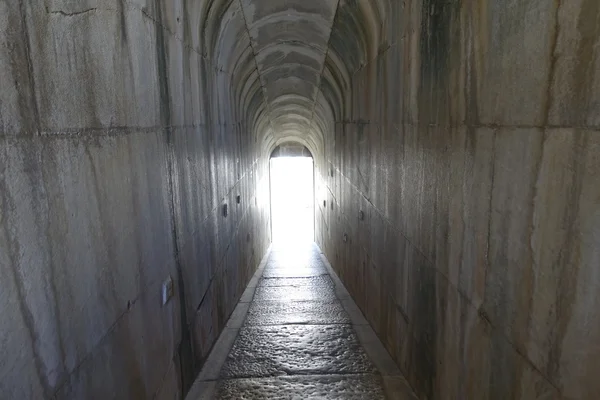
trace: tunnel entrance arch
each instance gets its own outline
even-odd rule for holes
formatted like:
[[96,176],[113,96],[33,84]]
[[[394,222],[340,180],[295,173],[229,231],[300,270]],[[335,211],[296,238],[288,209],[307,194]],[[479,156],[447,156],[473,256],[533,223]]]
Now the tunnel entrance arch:
[[303,144],[289,143],[277,146],[271,153],[269,163],[270,191],[271,219],[271,231],[273,243],[280,245],[313,242],[315,237],[315,232],[314,181],[314,160],[312,154]]

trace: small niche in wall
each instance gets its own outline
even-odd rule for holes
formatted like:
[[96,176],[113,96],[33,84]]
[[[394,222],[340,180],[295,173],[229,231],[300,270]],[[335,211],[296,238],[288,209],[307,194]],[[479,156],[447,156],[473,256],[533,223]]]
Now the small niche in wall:
[[223,217],[227,217],[228,215],[228,205],[226,204],[225,203],[222,207],[222,211]]
[[236,203],[239,205],[241,202],[241,197],[242,196],[238,195],[236,197]]

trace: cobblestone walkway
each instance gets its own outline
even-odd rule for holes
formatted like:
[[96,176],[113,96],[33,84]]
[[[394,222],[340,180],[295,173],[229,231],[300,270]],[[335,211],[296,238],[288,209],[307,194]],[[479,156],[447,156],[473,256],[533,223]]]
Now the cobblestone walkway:
[[186,400],[220,399],[416,399],[396,366],[337,277],[333,272],[316,245],[307,245],[296,248],[274,248],[268,253],[241,299]]

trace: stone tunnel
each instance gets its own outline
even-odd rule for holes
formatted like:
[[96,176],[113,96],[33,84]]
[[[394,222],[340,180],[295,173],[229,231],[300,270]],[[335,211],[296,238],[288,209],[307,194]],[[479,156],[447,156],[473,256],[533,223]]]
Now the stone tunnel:
[[[206,370],[222,338],[235,331],[242,340],[246,328],[228,328],[257,274],[266,274],[278,253],[271,248],[269,158],[274,151],[295,146],[314,157],[314,247],[308,261],[320,258],[338,292],[344,289],[359,315],[412,393],[407,399],[600,399],[600,349],[600,1],[591,0],[0,0],[0,399],[189,399]],[[345,375],[298,376],[276,368],[269,376],[271,392],[230,398],[376,398],[376,392],[338,392]],[[321,388],[320,395],[303,395],[281,381]],[[300,325],[294,333],[305,339],[328,325]],[[355,338],[351,324],[341,326],[346,338]],[[293,325],[261,330],[278,335]],[[360,386],[362,377],[353,372],[348,379]],[[324,342],[322,351],[330,351],[334,340]]]

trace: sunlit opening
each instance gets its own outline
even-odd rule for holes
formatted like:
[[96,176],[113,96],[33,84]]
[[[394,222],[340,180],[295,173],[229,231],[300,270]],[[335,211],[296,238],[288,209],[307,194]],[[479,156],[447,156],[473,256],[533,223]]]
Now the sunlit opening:
[[279,246],[295,245],[314,242],[314,234],[313,159],[309,157],[277,157],[270,160],[271,175],[271,196],[272,230],[273,243]]

